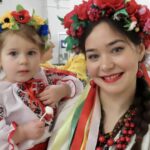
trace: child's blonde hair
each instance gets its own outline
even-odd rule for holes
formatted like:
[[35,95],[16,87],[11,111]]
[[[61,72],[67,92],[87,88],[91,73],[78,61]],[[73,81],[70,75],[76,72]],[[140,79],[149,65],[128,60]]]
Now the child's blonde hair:
[[17,5],[15,11],[7,12],[1,16],[0,17],[0,48],[2,48],[5,40],[8,35],[15,34],[20,36],[31,42],[36,43],[39,48],[41,51],[41,52],[46,50],[49,48],[48,37],[48,30],[49,32],[48,24],[48,20],[46,20],[41,17],[36,15],[34,9],[31,15],[28,10],[24,9],[24,7],[20,5]]
[[15,35],[14,34],[19,36],[35,44],[39,47],[41,53],[44,52],[45,46],[45,42],[38,34],[35,29],[31,26],[29,26],[25,24],[21,24],[20,27],[20,29],[18,30],[6,30],[1,33],[0,34],[0,49],[4,48],[3,47],[3,45],[7,37],[11,35]]

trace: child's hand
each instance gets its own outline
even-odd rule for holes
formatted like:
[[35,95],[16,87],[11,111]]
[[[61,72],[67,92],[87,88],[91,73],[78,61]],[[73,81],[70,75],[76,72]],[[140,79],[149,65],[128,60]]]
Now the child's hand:
[[45,124],[43,121],[37,120],[35,120],[33,121],[23,125],[22,128],[25,135],[26,139],[38,139],[39,138],[44,134]]
[[53,85],[49,86],[41,93],[39,95],[40,100],[42,101],[44,105],[50,105],[59,101],[63,98],[70,95],[71,91],[70,87],[66,84],[61,84],[63,85]]
[[43,121],[37,120],[33,120],[35,121],[30,121],[29,123],[23,124],[18,126],[15,131],[12,138],[14,142],[15,143],[17,144],[25,141],[29,139],[37,139],[39,138],[44,134],[45,124]]

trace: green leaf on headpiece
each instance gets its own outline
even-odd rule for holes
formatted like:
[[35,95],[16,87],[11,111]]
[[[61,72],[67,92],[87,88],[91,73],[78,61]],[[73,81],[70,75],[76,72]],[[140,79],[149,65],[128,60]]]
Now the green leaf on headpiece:
[[125,22],[127,23],[122,27],[129,29],[131,24],[132,23],[128,21],[129,22]]
[[[123,18],[122,15],[128,17],[129,15],[128,14],[127,11],[125,9],[121,9],[122,10],[116,11],[116,13],[114,13],[114,19],[117,19],[118,18],[119,19],[121,17],[121,18]],[[121,16],[120,15],[121,15]],[[120,16],[120,17],[119,16]]]
[[78,46],[79,42],[78,39],[76,39],[72,37],[68,36],[65,40],[66,44],[67,42],[67,46],[66,50],[68,51],[73,49],[73,46]]
[[73,21],[76,22],[80,22],[78,20],[78,16],[77,15],[73,15],[72,18]]
[[24,10],[23,6],[19,4],[16,6],[16,10],[19,11]]
[[75,14],[72,18],[72,19],[74,22],[72,25],[74,29],[75,30],[76,30],[81,26],[85,27],[86,24],[85,21],[80,21],[78,20],[78,16],[76,15]]
[[19,30],[19,26],[16,22],[14,25],[12,25],[11,29],[14,30]]
[[102,10],[102,16],[104,16],[106,11],[104,10]]
[[87,22],[83,21],[79,23],[81,24],[79,25],[82,25],[84,28],[86,26]]
[[60,21],[63,22],[64,22],[64,19],[58,16],[57,16]]
[[33,8],[32,15],[33,17],[35,14],[35,10]]
[[74,23],[73,26],[74,30],[77,30],[80,25],[80,23]]
[[37,24],[36,22],[32,17],[29,22],[27,24],[31,26],[34,26],[36,29],[37,27],[36,28]]
[[48,24],[48,19],[47,19],[43,22],[46,24]]
[[129,29],[130,26],[132,21],[127,18],[124,18],[125,25],[122,27]]

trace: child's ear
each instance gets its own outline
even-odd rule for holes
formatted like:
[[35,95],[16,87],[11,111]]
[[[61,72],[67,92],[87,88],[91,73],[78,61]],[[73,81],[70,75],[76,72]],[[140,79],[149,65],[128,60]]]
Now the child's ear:
[[146,53],[144,44],[141,43],[137,48],[138,48],[139,60],[140,61],[142,61],[145,55],[145,51]]

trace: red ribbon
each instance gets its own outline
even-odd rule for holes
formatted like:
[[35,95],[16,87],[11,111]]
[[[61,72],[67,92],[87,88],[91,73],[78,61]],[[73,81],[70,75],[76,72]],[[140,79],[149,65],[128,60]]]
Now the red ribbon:
[[[33,104],[33,102],[38,106],[36,107],[40,107],[42,111],[43,114],[45,111],[45,105],[37,98],[37,94],[41,93],[46,87],[48,85],[44,84],[43,80],[39,79],[32,79],[26,82],[18,84],[22,86],[26,89],[23,90],[27,91],[28,94],[30,98],[29,101],[30,99],[30,104]],[[36,88],[39,87],[39,89],[34,90],[34,88]],[[45,116],[45,119],[47,119],[50,117],[46,118],[48,116]]]
[[84,104],[79,120],[77,126],[75,133],[70,149],[73,150],[79,150],[81,148],[84,136],[84,132],[86,125],[87,122],[92,110],[93,110],[94,100],[95,102],[96,89],[96,85],[92,80],[91,85],[91,87],[88,95]]

